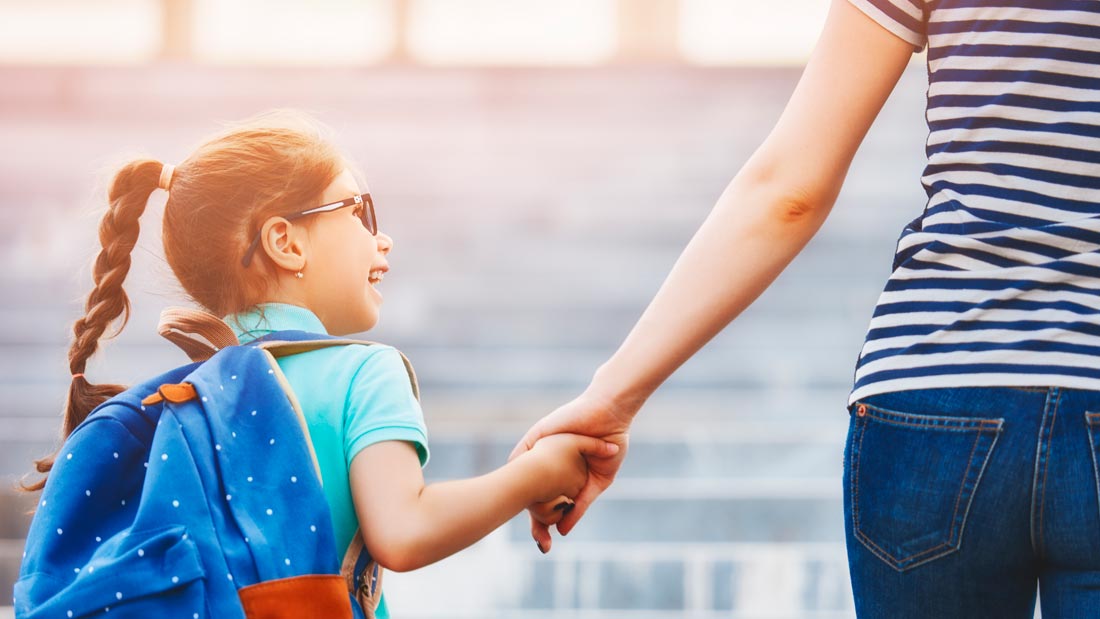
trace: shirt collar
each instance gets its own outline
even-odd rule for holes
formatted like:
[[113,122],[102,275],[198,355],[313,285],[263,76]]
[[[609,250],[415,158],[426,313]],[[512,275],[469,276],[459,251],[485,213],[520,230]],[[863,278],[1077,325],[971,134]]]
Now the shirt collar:
[[247,343],[276,331],[293,330],[324,334],[328,334],[321,320],[311,311],[302,307],[281,303],[264,303],[252,307],[245,311],[227,316],[224,320],[231,327],[241,343]]

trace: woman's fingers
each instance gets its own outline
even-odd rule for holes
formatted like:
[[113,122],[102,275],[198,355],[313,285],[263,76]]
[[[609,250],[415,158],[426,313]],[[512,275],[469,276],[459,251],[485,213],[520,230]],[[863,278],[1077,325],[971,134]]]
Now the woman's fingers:
[[588,508],[603,491],[590,481],[581,491],[576,499],[572,508],[563,513],[563,517],[556,523],[558,531],[562,535],[567,535],[584,515]]

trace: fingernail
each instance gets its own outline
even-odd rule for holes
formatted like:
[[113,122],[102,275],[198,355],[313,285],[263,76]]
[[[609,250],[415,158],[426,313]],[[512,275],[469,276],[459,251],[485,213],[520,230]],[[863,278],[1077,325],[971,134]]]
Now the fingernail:
[[546,554],[547,551],[544,549],[540,541],[536,540],[536,544],[539,550],[542,554]]
[[571,509],[573,504],[566,500],[557,504],[553,507],[553,511],[564,511],[566,514]]

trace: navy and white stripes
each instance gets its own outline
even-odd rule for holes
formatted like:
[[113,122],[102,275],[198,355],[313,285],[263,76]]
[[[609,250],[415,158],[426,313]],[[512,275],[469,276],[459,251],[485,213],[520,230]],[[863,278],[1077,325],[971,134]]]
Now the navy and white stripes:
[[899,240],[893,270],[876,307],[858,363],[850,402],[875,394],[910,389],[973,386],[1059,386],[1100,390],[1100,2],[1076,0],[849,0],[860,10],[917,49],[928,46],[927,165],[922,179],[928,198],[924,213],[905,228]]

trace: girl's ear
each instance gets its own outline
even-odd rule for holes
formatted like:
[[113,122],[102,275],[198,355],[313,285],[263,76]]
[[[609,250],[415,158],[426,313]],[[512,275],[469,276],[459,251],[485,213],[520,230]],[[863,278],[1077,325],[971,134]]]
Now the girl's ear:
[[281,217],[271,217],[261,227],[261,239],[262,249],[277,267],[295,273],[305,268],[308,244],[304,228],[292,225],[289,221]]

